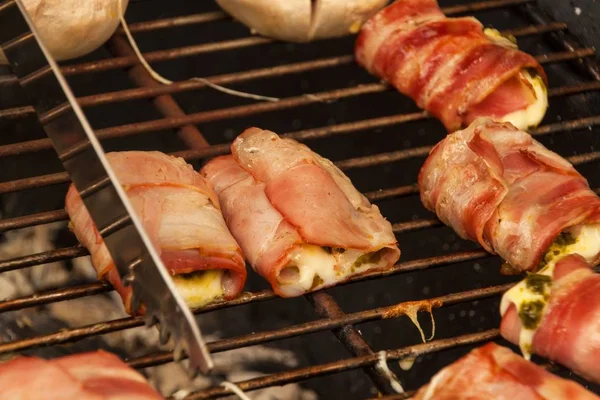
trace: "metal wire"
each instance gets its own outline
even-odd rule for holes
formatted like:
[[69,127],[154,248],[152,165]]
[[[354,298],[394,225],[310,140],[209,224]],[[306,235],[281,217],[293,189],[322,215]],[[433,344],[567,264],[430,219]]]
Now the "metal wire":
[[[347,55],[294,63],[285,65],[220,75],[205,78],[215,84],[225,85],[253,80],[283,76],[307,72],[314,70],[336,67],[354,62],[354,55]],[[180,93],[205,88],[207,83],[197,81],[183,81],[168,85],[155,85],[137,88],[91,95],[78,98],[81,107],[88,107],[126,101],[153,98],[160,95]],[[564,30],[568,27],[563,23],[556,22],[521,28],[503,30],[503,34],[520,37]],[[25,116],[34,112],[32,106],[26,106],[9,109],[0,110],[0,118],[10,117],[15,118]],[[123,46],[124,40],[116,36],[113,41],[121,42],[120,46]],[[132,56],[130,51],[122,51],[118,53]]]
[[[379,356],[375,354],[337,361],[325,364],[292,370],[236,383],[244,391],[256,390],[265,387],[285,384],[320,376],[373,365],[378,362]],[[432,353],[440,352],[447,349],[478,343],[494,339],[499,336],[499,329],[493,329],[484,332],[444,339],[398,349],[390,350],[386,352],[388,360],[398,360],[406,358],[414,358]],[[219,387],[215,387],[189,395],[185,400],[193,400],[220,397],[227,394],[225,390]]]
[[[274,111],[281,111],[327,101],[338,101],[358,96],[381,93],[391,90],[386,84],[375,83],[287,98],[275,103],[259,103],[195,113],[186,115],[171,95],[203,89],[206,85],[200,82],[188,81],[166,86],[154,84],[145,74],[123,39],[116,35],[108,44],[114,58],[71,65],[62,68],[66,75],[88,74],[130,67],[129,77],[141,87],[80,97],[79,102],[84,108],[142,99],[152,99],[154,105],[164,118],[96,130],[99,139],[119,138],[166,129],[176,129],[189,149],[172,153],[191,161],[228,153],[229,144],[209,145],[197,129],[196,124],[249,116]],[[382,395],[394,393],[386,386],[386,378],[373,367],[378,360],[378,356],[354,326],[361,323],[399,317],[409,305],[423,310],[501,295],[511,285],[507,284],[455,293],[417,302],[408,302],[347,314],[343,312],[332,297],[321,291],[307,296],[319,319],[302,324],[215,341],[209,344],[210,351],[218,352],[290,338],[315,332],[332,331],[353,357],[330,363],[295,369],[237,383],[242,390],[249,391],[274,385],[281,385],[362,367]],[[579,47],[566,33],[567,25],[560,22],[547,22],[537,11],[532,0],[492,0],[443,8],[446,14],[451,15],[517,5],[537,25],[503,31],[516,36],[548,34],[559,44],[562,51],[536,56],[544,64],[576,60],[592,78],[599,79],[592,58],[594,50]],[[128,317],[0,344],[0,354],[75,342],[91,337],[142,326],[143,320],[136,317]],[[222,85],[288,76],[318,70],[331,69],[352,63],[353,55],[345,55],[208,77],[211,82]],[[292,132],[284,135],[303,141],[397,125],[429,118],[425,112],[418,111]],[[0,302],[0,312],[16,311],[31,307],[104,293],[112,290],[111,284],[96,282],[44,292]],[[389,270],[372,272],[352,279],[342,285],[487,258],[492,256],[481,249],[401,262]],[[226,41],[148,52],[144,55],[150,63],[268,44],[273,40],[259,37],[246,37]],[[464,345],[469,345],[496,338],[500,332],[493,330],[386,351],[388,361],[432,353]],[[0,273],[87,255],[87,250],[80,245],[0,261]],[[343,170],[369,167],[427,155],[432,146],[422,146],[402,150],[342,160],[336,163]],[[228,19],[222,11],[131,24],[131,32],[142,33]],[[63,209],[0,220],[0,232],[67,220],[67,215]],[[69,183],[67,173],[56,173],[0,183],[0,194]],[[586,128],[600,124],[600,115],[542,126],[532,131],[532,135],[544,135]],[[194,312],[198,314],[277,298],[271,290],[245,294],[234,300],[217,302]],[[22,155],[52,148],[49,139],[31,141],[0,146],[0,157]],[[366,193],[366,197],[372,202],[418,194],[416,183]],[[595,81],[549,89],[549,97],[570,96],[600,89],[600,82]],[[440,226],[442,222],[432,217],[393,224],[394,233],[399,234]],[[129,360],[129,364],[136,368],[144,368],[172,362],[172,354],[167,351]],[[228,395],[227,388],[215,387],[189,395],[188,399],[212,398]],[[33,110],[26,106],[0,110],[0,118],[21,118],[31,114]],[[600,152],[593,151],[568,158],[575,166],[600,159]],[[59,107],[40,117],[41,122],[47,122],[64,110]],[[16,83],[11,77],[1,77],[0,85]]]
[[[405,302],[385,307],[349,314],[340,314],[302,324],[266,332],[254,333],[235,338],[216,341],[207,344],[211,352],[220,352],[310,333],[327,330],[337,329],[346,326],[382,319],[395,318],[405,314],[405,310],[411,307],[423,311],[427,311],[432,307],[436,308],[441,306],[482,299],[501,294],[511,287],[511,283],[487,288],[451,294],[421,301]],[[88,337],[136,327],[143,325],[143,318],[124,318],[72,329],[64,329],[56,333],[23,340],[0,344],[0,354],[26,350],[37,347],[68,343]],[[171,352],[138,358],[127,363],[136,368],[143,368],[163,364],[174,360]],[[333,299],[326,299],[330,303],[325,303],[325,299],[317,300],[311,295],[316,308],[323,307],[331,310]]]
[[[234,118],[245,117],[261,113],[277,111],[304,106],[320,102],[335,101],[346,98],[391,90],[387,84],[378,83],[358,86],[353,88],[341,89],[287,98],[277,102],[253,104],[185,115],[180,115],[153,121],[148,121],[96,130],[97,137],[102,140],[133,135],[166,129],[179,128],[183,126]],[[90,96],[78,99],[82,106],[86,106],[172,94],[194,89],[205,87],[205,84],[198,82],[181,82],[173,85],[155,85],[151,87],[140,89],[133,89],[101,95]],[[346,57],[314,62],[306,62],[299,68],[287,68],[283,67],[258,70],[256,74],[246,73],[245,78],[251,77],[278,76],[277,70],[282,76],[286,72],[299,72],[341,64],[344,61],[351,62],[353,58]],[[0,156],[23,154],[52,148],[52,142],[45,138],[31,141],[0,146]],[[595,51],[591,48],[541,55],[536,58],[543,64],[559,62],[593,56]],[[586,91],[599,90],[596,82],[560,88],[565,92],[556,95],[564,95],[581,93]],[[40,117],[41,122],[46,122],[67,108],[61,106]],[[210,79],[213,83],[220,84],[231,82],[231,75]],[[409,120],[413,119],[425,118],[425,113],[414,113],[401,116]],[[204,150],[209,155],[217,155],[212,153],[212,147]],[[20,107],[15,113],[23,113]]]

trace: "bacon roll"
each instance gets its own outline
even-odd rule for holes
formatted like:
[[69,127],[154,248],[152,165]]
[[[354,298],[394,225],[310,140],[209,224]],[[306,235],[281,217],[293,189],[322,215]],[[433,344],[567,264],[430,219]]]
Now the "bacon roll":
[[165,399],[151,387],[142,375],[122,362],[119,358],[112,354],[104,351],[96,351],[49,360],[32,357],[18,357],[4,363],[0,364],[0,398],[15,400],[37,399],[54,400],[80,400],[84,399],[97,400],[160,400]]
[[[244,287],[246,276],[245,262],[242,251],[226,226],[217,196],[210,184],[184,160],[158,152],[131,151],[108,153],[107,157],[152,242],[172,276],[175,284],[189,306],[200,307],[220,298],[230,299],[237,296]],[[66,198],[66,208],[71,220],[71,228],[79,240],[90,252],[93,264],[100,278],[109,280],[121,296],[128,312],[136,312],[130,309],[131,287],[123,285],[112,258],[75,187],[71,185]]]
[[600,314],[600,277],[590,266],[582,256],[576,254],[564,256],[538,273],[530,275],[504,295],[501,304],[501,333],[504,338],[520,346],[527,359],[532,352],[564,365],[589,380],[600,383]]
[[555,376],[533,363],[525,360],[506,348],[493,343],[489,343],[483,346],[473,350],[457,361],[438,372],[427,385],[423,386],[412,399],[417,400],[487,400],[491,399],[500,400],[596,400],[600,398],[580,385],[572,381]]
[[472,17],[446,18],[435,0],[397,0],[373,16],[364,24],[356,41],[355,54],[358,63],[371,73],[390,83],[399,91],[415,100],[418,106],[440,120],[451,133],[468,125],[478,117],[488,117],[501,121],[509,121],[521,129],[538,125],[544,117],[547,107],[546,74],[535,58],[519,50],[514,39],[501,36],[498,31],[484,28],[480,22]]
[[528,134],[507,123],[501,123],[480,117],[466,129],[449,135],[432,149],[420,172],[418,181],[422,203],[427,209],[434,211],[443,222],[453,228],[461,237],[479,242],[487,251],[501,256],[506,262],[502,272],[509,273],[535,270],[547,262],[547,251],[555,241],[562,251],[583,254],[591,264],[597,264],[600,254],[600,199],[590,188],[586,179],[578,173],[568,161],[547,149]]
[[390,223],[383,218],[377,206],[373,205],[356,190],[348,178],[332,163],[313,152],[308,147],[290,139],[282,139],[275,133],[251,127],[235,139],[231,147],[232,155],[214,158],[201,171],[218,193],[227,225],[243,250],[253,268],[270,283],[274,291],[282,297],[291,297],[334,285],[351,277],[371,271],[388,269],[399,259],[400,252]]

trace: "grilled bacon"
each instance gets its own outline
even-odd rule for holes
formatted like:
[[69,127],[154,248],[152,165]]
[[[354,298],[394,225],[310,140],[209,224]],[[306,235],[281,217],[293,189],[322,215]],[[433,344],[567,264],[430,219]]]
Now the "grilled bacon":
[[232,155],[219,157],[208,163],[202,171],[218,193],[228,227],[242,248],[253,268],[269,282],[277,294],[284,297],[298,296],[311,291],[331,286],[368,271],[389,269],[398,259],[400,252],[390,223],[383,218],[378,208],[357,191],[347,177],[329,161],[312,152],[309,148],[291,139],[283,139],[274,133],[256,128],[249,128],[232,143]]
[[[479,242],[487,251],[500,255],[507,263],[503,272],[533,271],[545,261],[547,251],[560,234],[565,232],[574,237],[574,241],[568,245],[578,252],[577,235],[582,232],[580,228],[600,223],[600,199],[589,187],[587,180],[577,172],[569,162],[547,149],[528,134],[507,123],[501,123],[480,117],[466,129],[449,135],[434,147],[421,169],[418,182],[422,201],[426,208],[435,212],[442,221],[453,228],[461,237]],[[586,256],[591,263],[596,263],[600,254],[600,247]]]
[[[501,326],[501,335],[514,344],[520,344],[526,354],[530,352],[546,357],[567,367],[589,380],[600,383],[600,367],[597,362],[600,358],[600,275],[596,274],[581,255],[569,255],[560,259],[552,269],[543,275],[531,275],[522,283],[504,295],[501,304],[502,321]],[[543,280],[539,276],[548,278]],[[545,286],[540,287],[543,281]]]
[[[229,299],[237,296],[243,288],[246,277],[245,264],[242,251],[226,226],[216,194],[208,182],[182,159],[169,156],[159,152],[126,152],[108,153],[107,157],[144,227],[169,272],[173,275],[175,284],[187,303],[195,308],[222,297]],[[77,190],[72,184],[66,197],[66,208],[71,220],[72,229],[79,240],[90,252],[93,264],[100,278],[109,280],[121,296],[128,312],[135,312],[130,307],[131,288],[124,286],[112,259]]]
[[387,81],[402,93],[414,99],[418,105],[440,120],[450,132],[466,126],[479,117],[488,117],[502,121],[508,121],[523,129],[540,124],[547,108],[546,75],[539,63],[531,56],[519,50],[514,42],[502,36],[495,30],[485,29],[479,21],[471,17],[446,18],[435,0],[397,0],[373,16],[364,24],[356,41],[355,52],[357,62],[371,73]]
[[0,398],[14,400],[38,399],[51,400],[160,400],[165,399],[149,385],[141,374],[129,367],[114,355],[104,351],[97,351],[49,360],[32,357],[18,357],[0,365]]
[[489,343],[483,346],[473,350],[462,358],[438,372],[429,383],[420,389],[412,399],[417,400],[533,400],[597,400],[599,397],[588,391],[577,383],[558,377],[546,371],[540,367],[520,357],[508,349],[493,343]]

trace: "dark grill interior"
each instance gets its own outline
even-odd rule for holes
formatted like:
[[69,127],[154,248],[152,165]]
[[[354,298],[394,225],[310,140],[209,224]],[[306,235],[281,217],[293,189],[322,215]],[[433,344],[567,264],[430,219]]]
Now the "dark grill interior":
[[[262,280],[251,272],[244,295],[237,300],[217,303],[197,311],[200,321],[216,325],[225,338],[209,343],[211,352],[223,352],[259,344],[293,350],[301,364],[288,370],[265,370],[266,375],[237,383],[244,392],[297,381],[323,398],[363,398],[382,393],[398,399],[382,372],[374,367],[380,350],[387,350],[388,361],[418,357],[412,369],[404,372],[395,361],[388,363],[407,390],[415,390],[441,368],[488,339],[499,340],[499,300],[514,278],[499,275],[500,259],[459,238],[421,206],[415,181],[428,150],[447,134],[441,124],[416,108],[413,102],[370,76],[353,62],[353,36],[305,44],[286,44],[248,35],[248,29],[223,15],[213,2],[202,2],[146,0],[131,2],[126,17],[145,57],[160,73],[178,83],[166,87],[153,82],[139,64],[123,36],[115,35],[105,47],[84,59],[64,64],[63,70],[106,150],[159,150],[180,155],[198,167],[210,157],[228,152],[228,143],[248,126],[259,126],[300,140],[338,165],[394,225],[403,254],[392,272],[371,274],[344,285],[297,299],[277,299]],[[546,20],[531,0],[495,0],[476,2],[439,0],[447,15],[474,15],[486,25],[517,36],[521,49],[538,57],[549,75],[550,107],[542,125],[532,132],[544,145],[568,158],[595,188],[600,188],[600,77],[592,49],[582,47],[568,35],[566,24]],[[64,197],[69,179],[8,68],[0,66],[0,189],[2,204],[0,233],[65,221]],[[33,310],[43,313],[47,304],[110,292],[110,285],[79,277],[62,286],[25,296],[1,299],[0,354],[57,355],[94,347],[99,336],[143,325],[142,319],[126,317],[78,327],[14,326],[8,323]],[[88,254],[64,228],[56,238],[58,249],[0,259],[0,273],[27,268],[45,269],[49,263],[82,257]],[[279,102],[258,102],[222,94],[201,83],[183,80],[199,76],[234,89],[281,98]],[[144,369],[171,362],[171,354],[166,351],[133,358],[121,353],[133,367]],[[436,324],[434,339],[423,344],[419,333],[405,313],[418,308],[419,320],[428,338],[432,328],[428,311],[432,310]],[[186,397],[192,399],[226,396],[225,388],[216,386]],[[554,373],[579,379],[558,366],[547,365]],[[583,383],[598,394],[599,388]]]

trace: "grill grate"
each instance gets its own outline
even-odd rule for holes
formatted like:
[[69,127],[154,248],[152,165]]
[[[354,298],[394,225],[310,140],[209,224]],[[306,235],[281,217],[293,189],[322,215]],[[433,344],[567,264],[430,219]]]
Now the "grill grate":
[[[369,76],[352,62],[352,38],[335,39],[303,45],[289,45],[258,37],[248,37],[245,29],[214,8],[194,14],[132,23],[130,28],[144,50],[166,45],[166,49],[146,50],[145,56],[162,74],[184,78],[202,73],[214,83],[284,98],[278,102],[256,103],[215,93],[202,82],[182,81],[166,87],[155,83],[138,63],[125,39],[117,34],[108,44],[111,54],[91,55],[90,60],[62,66],[107,151],[131,148],[164,150],[196,163],[228,152],[228,141],[247,126],[258,125],[308,143],[312,148],[336,162],[392,222],[403,252],[402,260],[391,271],[370,273],[332,289],[305,296],[314,311],[309,322],[290,321],[286,326],[266,329],[208,343],[211,352],[222,352],[331,330],[351,355],[334,361],[319,359],[303,367],[239,382],[240,389],[249,391],[362,368],[378,392],[398,400],[407,395],[394,395],[387,379],[377,367],[378,351],[386,348],[388,361],[419,357],[421,361],[408,372],[392,367],[408,389],[415,389],[440,368],[464,353],[471,346],[498,337],[498,300],[515,279],[498,276],[499,259],[456,237],[420,205],[414,178],[428,150],[446,134],[442,127],[404,97]],[[590,173],[599,165],[600,75],[592,49],[580,47],[568,34],[564,23],[547,21],[531,0],[492,0],[468,3],[459,1],[442,9],[449,15],[469,13],[520,39],[518,44],[544,64],[550,79],[550,108],[542,126],[532,132],[540,141],[567,158],[590,180],[593,187],[600,187],[600,179]],[[41,134],[19,132],[14,126],[34,117],[32,107],[17,101],[5,106],[0,96],[0,128],[13,127],[16,139],[2,140],[0,147],[0,166],[22,161],[26,164],[37,157],[52,156],[52,143]],[[144,325],[142,318],[126,317],[0,343],[0,355],[79,342],[89,338]],[[52,163],[37,176],[2,176],[0,194],[38,197],[48,189],[62,196],[70,178]],[[91,282],[0,301],[1,313],[110,292],[110,284]],[[48,200],[40,207],[0,221],[0,233],[68,220],[61,203]],[[88,253],[80,244],[62,248],[0,260],[0,273],[81,257]],[[263,312],[274,302],[292,302],[278,298],[260,282],[248,282],[253,291],[231,301],[222,301],[195,312],[201,314],[216,312],[217,318],[228,309],[267,304]],[[424,343],[402,315],[411,310],[432,311],[439,328],[436,339]],[[127,361],[135,368],[148,368],[172,362],[172,354],[162,351]],[[164,15],[159,1],[147,0],[130,4],[128,18],[136,18],[144,6],[152,15]],[[225,26],[228,33],[218,41],[188,45],[190,32],[202,31],[213,40],[221,35]],[[213,398],[229,394],[224,387],[214,387],[189,395],[189,399]],[[17,80],[9,75],[0,76],[0,90],[16,90]],[[100,80],[107,91],[89,94],[92,81]],[[40,118],[45,123],[63,111],[60,106]],[[137,107],[144,111],[145,120],[126,112]],[[122,79],[125,70],[134,86]],[[339,394],[343,387],[335,387],[331,393]],[[213,73],[234,68],[234,72]],[[174,145],[173,131],[179,138]]]

